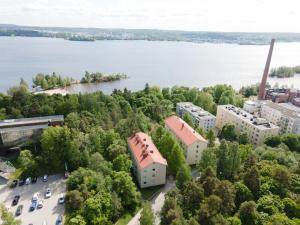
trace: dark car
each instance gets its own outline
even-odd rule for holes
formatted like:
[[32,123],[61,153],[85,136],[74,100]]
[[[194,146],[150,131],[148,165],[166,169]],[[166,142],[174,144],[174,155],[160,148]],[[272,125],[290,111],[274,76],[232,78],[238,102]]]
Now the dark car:
[[33,211],[37,208],[37,204],[38,204],[36,200],[34,201],[32,201],[31,205],[29,210],[32,211]]
[[62,215],[59,215],[56,221],[56,225],[62,225],[63,223],[63,219]]
[[22,214],[23,206],[24,205],[19,205],[16,211],[15,215],[18,216]]
[[18,180],[13,180],[11,184],[10,185],[11,188],[15,188],[18,184]]
[[18,204],[20,197],[20,195],[16,195],[13,200],[12,205],[14,206]]
[[37,181],[37,177],[33,177],[31,182],[34,183],[38,182]]
[[23,186],[25,184],[26,180],[27,179],[20,179],[19,182],[19,186]]

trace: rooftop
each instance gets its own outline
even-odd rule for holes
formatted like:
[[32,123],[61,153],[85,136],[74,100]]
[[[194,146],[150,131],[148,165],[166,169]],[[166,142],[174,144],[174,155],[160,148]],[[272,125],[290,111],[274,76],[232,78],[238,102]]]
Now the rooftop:
[[210,117],[208,118],[214,117],[215,117],[215,116],[208,112],[202,109],[201,107],[197,106],[190,102],[181,102],[177,103],[177,105],[184,108],[192,114],[197,117],[201,119],[201,118]]
[[135,158],[141,169],[142,168],[143,169],[147,167],[153,163],[159,163],[167,166],[167,162],[162,156],[152,141],[151,137],[144,133],[140,132],[138,132],[127,139],[128,143]]
[[36,124],[41,124],[51,122],[63,122],[64,120],[64,116],[62,115],[57,115],[53,116],[37,117],[27,118],[15,119],[1,120],[0,123],[0,129],[3,128],[13,127],[24,126],[28,126]]
[[265,119],[254,116],[251,114],[242,109],[239,108],[232,105],[219,105],[218,107],[224,108],[225,109],[236,117],[237,117],[249,124],[258,128],[262,130],[266,129],[270,129],[279,128],[279,127],[269,122]]
[[174,115],[165,119],[165,123],[168,128],[185,144],[188,145],[192,144],[196,141],[198,140],[203,142],[207,142],[207,140],[205,139],[199,134],[183,120],[180,118]]
[[266,101],[262,102],[262,105],[266,105],[273,109],[280,111],[283,115],[294,118],[300,118],[300,108],[296,106],[291,104],[292,103],[282,103],[278,104],[270,101]]

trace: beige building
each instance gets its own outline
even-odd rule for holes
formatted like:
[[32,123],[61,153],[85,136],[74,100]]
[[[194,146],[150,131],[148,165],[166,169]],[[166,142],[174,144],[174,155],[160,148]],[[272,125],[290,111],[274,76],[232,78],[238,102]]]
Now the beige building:
[[227,124],[231,124],[235,126],[235,131],[237,134],[246,133],[248,137],[250,142],[255,145],[259,145],[263,144],[266,138],[273,135],[278,135],[279,131],[279,127],[269,122],[265,119],[254,116],[246,111],[234,106],[230,105],[220,105],[217,109],[216,127],[221,130],[223,126]]
[[144,133],[138,132],[127,139],[128,146],[129,150],[133,163],[133,167],[134,173],[136,177],[140,187],[143,188],[165,184],[166,180],[166,175],[167,161],[163,158],[158,150],[152,141],[151,137]]
[[187,163],[191,165],[195,164],[200,160],[201,156],[203,150],[207,148],[208,141],[206,140],[191,127],[183,120],[177,116],[173,115],[165,119],[165,126],[167,130],[168,130],[174,135],[181,145],[184,151],[184,154],[186,158]]
[[260,115],[272,123],[278,125],[280,128],[280,133],[289,133],[300,134],[300,108],[291,104],[287,103],[280,103],[280,104],[269,101],[264,101],[259,104],[261,104],[260,109]]

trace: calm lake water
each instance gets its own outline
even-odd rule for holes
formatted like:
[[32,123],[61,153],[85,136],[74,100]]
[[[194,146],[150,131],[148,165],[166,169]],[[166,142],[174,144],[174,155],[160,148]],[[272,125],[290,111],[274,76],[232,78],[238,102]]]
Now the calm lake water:
[[[55,72],[65,76],[69,76],[79,79],[83,76],[85,71],[110,73],[119,72],[126,73],[130,78],[126,80],[87,86],[74,86],[69,89],[74,92],[80,92],[99,90],[109,93],[115,88],[120,89],[127,88],[133,90],[142,89],[147,81],[151,85],[158,85],[162,87],[169,87],[175,85],[181,85],[201,88],[207,86],[224,83],[230,84],[237,89],[245,85],[260,82],[268,51],[269,46],[251,46],[228,44],[202,44],[179,42],[120,41],[73,42],[61,39],[12,37],[0,37],[0,92],[5,92],[10,86],[17,85],[21,77],[31,83],[32,77],[39,72],[46,73]],[[300,43],[275,43],[271,67],[283,65],[293,66],[300,65]],[[268,79],[271,84],[279,83],[300,88],[300,75],[293,78],[285,79]]]

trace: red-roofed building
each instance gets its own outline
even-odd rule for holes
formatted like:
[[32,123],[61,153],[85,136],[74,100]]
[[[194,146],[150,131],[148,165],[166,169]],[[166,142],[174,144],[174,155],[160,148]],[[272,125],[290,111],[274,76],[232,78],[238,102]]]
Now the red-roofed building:
[[166,174],[167,162],[162,156],[152,141],[151,137],[144,133],[138,132],[127,139],[128,145],[129,150],[134,164],[134,172],[137,178],[139,184],[141,188],[160,185],[165,184],[166,180]]
[[165,123],[166,129],[170,131],[176,138],[184,149],[184,152],[187,162],[191,165],[195,164],[200,160],[201,156],[203,150],[207,148],[208,141],[205,139],[199,134],[183,120],[177,116],[173,115],[165,119]]

